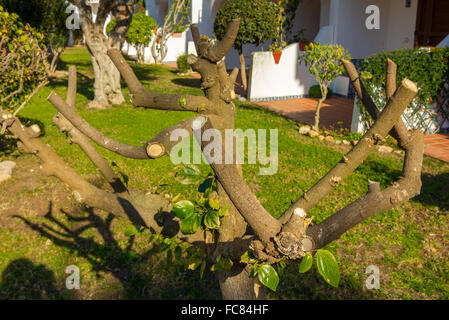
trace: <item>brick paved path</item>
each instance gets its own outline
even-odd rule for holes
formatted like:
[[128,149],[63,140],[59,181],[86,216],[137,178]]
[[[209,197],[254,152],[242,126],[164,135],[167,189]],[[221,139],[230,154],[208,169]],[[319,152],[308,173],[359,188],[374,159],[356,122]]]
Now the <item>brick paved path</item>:
[[[257,102],[255,103],[265,108],[280,114],[290,119],[306,124],[313,125],[314,121],[316,108],[318,99],[310,98],[304,98],[300,99],[295,99],[272,101]],[[329,129],[336,130],[342,128],[350,129],[351,123],[354,100],[340,97],[331,97],[333,98],[326,99],[321,108],[320,113],[320,126]]]

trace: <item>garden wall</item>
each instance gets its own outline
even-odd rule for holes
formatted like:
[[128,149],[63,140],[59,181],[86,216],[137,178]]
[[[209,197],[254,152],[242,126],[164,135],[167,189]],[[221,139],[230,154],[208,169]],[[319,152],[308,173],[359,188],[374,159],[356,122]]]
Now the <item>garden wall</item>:
[[[272,52],[268,51],[262,52],[253,52],[251,56],[248,91],[248,99],[251,101],[278,100],[300,98],[308,96],[309,88],[317,83],[314,77],[308,72],[308,68],[303,63],[299,63],[298,58],[301,53],[298,43],[294,43],[284,48],[279,64],[275,64]],[[348,77],[339,77],[330,86],[334,93],[344,96],[348,95],[349,81]]]

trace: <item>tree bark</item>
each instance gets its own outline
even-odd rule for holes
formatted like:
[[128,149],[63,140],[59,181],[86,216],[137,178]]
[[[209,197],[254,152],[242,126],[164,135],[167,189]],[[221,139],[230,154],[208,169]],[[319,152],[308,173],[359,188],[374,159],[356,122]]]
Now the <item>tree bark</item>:
[[238,49],[240,61],[241,67],[240,72],[241,70],[241,75],[243,87],[246,93],[247,87],[247,83],[246,68],[245,57],[244,59],[243,49],[241,48]]
[[107,51],[112,48],[120,49],[119,43],[114,46],[109,45],[109,41],[104,35],[101,28],[97,26],[87,27],[88,31],[84,33],[87,45],[90,53],[94,71],[95,78],[94,87],[94,100],[89,105],[90,107],[97,108],[104,108],[111,104],[120,104],[125,101],[121,91],[120,78],[120,73],[107,55]]
[[241,265],[237,265],[229,272],[221,272],[219,275],[219,281],[223,299],[226,300],[266,300],[266,291],[265,286],[260,284],[257,278],[250,278],[248,273],[245,268]]

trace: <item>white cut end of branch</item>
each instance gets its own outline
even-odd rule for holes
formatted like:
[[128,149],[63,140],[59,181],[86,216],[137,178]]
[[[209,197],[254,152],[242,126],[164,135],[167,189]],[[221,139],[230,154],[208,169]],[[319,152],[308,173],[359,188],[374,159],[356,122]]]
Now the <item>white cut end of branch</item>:
[[165,151],[165,148],[161,145],[157,143],[153,143],[155,144],[152,144],[147,147],[147,151],[148,155],[152,158],[160,157]]
[[306,213],[304,209],[302,208],[296,208],[294,211],[294,215],[299,216],[299,217],[304,218],[306,217]]
[[77,202],[82,203],[83,199],[79,192],[77,191],[73,191],[73,196]]
[[410,80],[406,79],[405,78],[402,82],[402,85],[411,91],[418,93],[418,88],[416,83]]
[[311,251],[313,247],[313,245],[312,241],[308,238],[304,238],[301,242],[302,246],[302,250],[306,252],[309,251]]
[[204,117],[199,117],[194,120],[193,119],[192,125],[192,129],[195,130],[201,129],[205,122],[206,122],[206,118]]

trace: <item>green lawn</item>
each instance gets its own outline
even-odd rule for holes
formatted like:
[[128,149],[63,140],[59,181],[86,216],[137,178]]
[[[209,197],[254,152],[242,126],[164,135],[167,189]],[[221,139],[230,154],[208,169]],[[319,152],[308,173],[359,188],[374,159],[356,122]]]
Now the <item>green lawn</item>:
[[[111,218],[105,213],[90,213],[77,207],[71,199],[70,191],[55,178],[29,176],[39,165],[32,155],[24,155],[2,149],[0,159],[12,159],[18,162],[17,172],[24,172],[0,186],[0,298],[82,298],[86,299],[119,298],[189,299],[220,298],[218,285],[212,272],[206,272],[204,280],[200,279],[199,272],[183,270],[182,264],[165,251],[170,242],[152,234],[149,230],[138,233],[130,232],[130,222]],[[422,194],[399,208],[385,212],[365,221],[328,247],[336,255],[341,267],[342,281],[338,290],[327,286],[314,271],[299,276],[296,267],[288,267],[283,275],[277,293],[270,292],[271,299],[449,299],[449,233],[449,164],[425,157]],[[243,171],[247,182],[268,211],[277,217],[336,163],[347,149],[343,146],[331,146],[298,133],[298,124],[251,104],[235,101],[237,108],[236,128],[279,129],[279,171],[271,176],[258,175],[259,165],[243,165]],[[127,87],[122,85],[127,103],[104,110],[88,110],[85,105],[93,98],[93,74],[88,53],[81,47],[64,52],[60,69],[65,70],[69,64],[76,64],[79,72],[76,109],[83,117],[102,132],[123,142],[136,145],[151,138],[163,129],[193,115],[187,112],[169,112],[131,108]],[[381,182],[384,188],[401,175],[401,156],[373,154],[326,199],[309,213],[319,222],[367,192],[367,179]],[[42,138],[71,166],[95,184],[105,185],[97,176],[95,168],[76,146],[67,144],[67,139],[52,123],[51,118],[57,112],[45,99],[53,89],[64,98],[67,80],[54,80],[36,96],[20,115],[31,122],[40,123],[46,133]],[[148,161],[129,160],[102,149],[101,153],[112,163],[117,171],[129,177],[129,188],[171,195],[182,193],[185,199],[196,195],[196,187],[181,185],[166,173],[175,167],[168,158]],[[202,95],[199,79],[178,75],[172,70],[162,66],[148,65],[132,65],[138,76],[149,89],[156,92]],[[81,290],[65,290],[65,268],[70,265],[79,266],[81,273]],[[365,289],[365,269],[370,265],[379,265],[381,281],[380,290]],[[68,230],[87,224],[91,224],[79,233],[63,234]],[[42,223],[55,230],[51,237],[43,231]],[[54,214],[50,216],[46,207],[51,200]],[[200,165],[203,174],[211,172],[207,165]],[[80,215],[83,219],[67,217],[64,213]],[[2,220],[7,214],[19,217]]]

